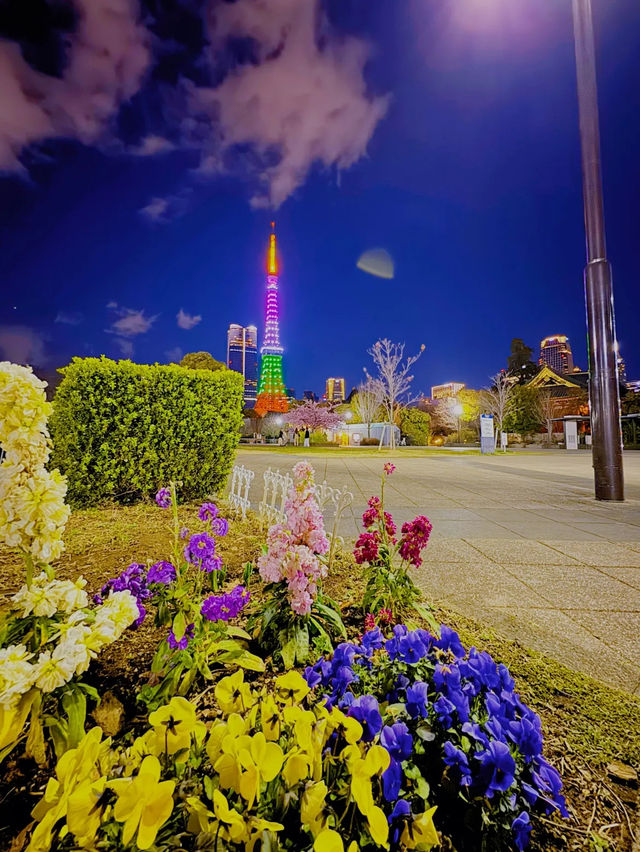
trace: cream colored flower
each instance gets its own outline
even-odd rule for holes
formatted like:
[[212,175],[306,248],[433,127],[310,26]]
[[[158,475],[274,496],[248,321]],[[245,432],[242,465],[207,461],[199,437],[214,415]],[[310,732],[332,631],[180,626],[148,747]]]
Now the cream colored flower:
[[53,653],[46,651],[41,653],[35,666],[36,672],[35,685],[44,692],[51,692],[68,682],[74,674],[74,661],[66,658],[67,649],[63,644],[56,647]]
[[87,581],[81,576],[75,582],[69,581],[53,580],[48,587],[49,593],[56,602],[57,611],[66,613],[70,613],[88,606],[89,602],[87,594],[84,590]]
[[32,656],[27,650],[25,644],[12,645],[0,650],[0,704],[5,710],[9,710],[16,706],[22,695],[30,689],[35,679],[35,668],[29,661]]

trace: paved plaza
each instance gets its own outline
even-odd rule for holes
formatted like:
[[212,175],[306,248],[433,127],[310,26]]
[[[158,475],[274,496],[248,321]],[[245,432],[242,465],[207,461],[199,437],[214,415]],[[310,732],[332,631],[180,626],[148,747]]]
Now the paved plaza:
[[[419,514],[426,514],[434,524],[433,534],[417,579],[428,599],[492,625],[500,632],[614,686],[640,694],[640,452],[625,453],[626,502],[621,504],[595,502],[590,454],[582,451],[573,454],[562,451],[520,451],[506,456],[452,455],[413,457],[399,449],[393,457],[397,470],[386,482],[385,503],[399,524]],[[387,455],[330,452],[310,456],[319,481],[326,479],[331,486],[348,486],[356,498],[339,531],[346,538],[353,539],[360,531],[360,517],[370,495],[379,492],[380,472]],[[252,506],[256,507],[262,495],[262,474],[268,466],[288,471],[304,455],[260,448],[242,448],[237,460],[257,472],[251,494]]]

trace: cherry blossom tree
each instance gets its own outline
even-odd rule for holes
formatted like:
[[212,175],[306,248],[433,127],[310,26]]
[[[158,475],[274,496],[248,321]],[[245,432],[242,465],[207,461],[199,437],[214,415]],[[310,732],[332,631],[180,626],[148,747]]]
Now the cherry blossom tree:
[[312,400],[308,400],[301,405],[293,409],[286,415],[288,425],[295,428],[308,428],[310,431],[334,429],[342,425],[343,420],[340,416],[329,409]]
[[394,425],[396,416],[401,408],[412,401],[408,394],[413,377],[410,373],[411,368],[421,355],[425,348],[424,343],[417,354],[403,360],[405,344],[392,343],[389,339],[385,338],[376,342],[368,352],[371,356],[377,371],[377,376],[373,378],[365,371],[368,379],[379,382],[382,388],[382,404],[385,410],[385,418],[390,428],[390,447],[395,448],[395,434]]

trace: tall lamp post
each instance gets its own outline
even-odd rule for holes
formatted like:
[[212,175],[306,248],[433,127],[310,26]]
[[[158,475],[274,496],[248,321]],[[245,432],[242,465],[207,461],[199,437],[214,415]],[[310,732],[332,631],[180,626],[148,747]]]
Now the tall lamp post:
[[611,266],[606,257],[606,246],[601,172],[595,53],[591,0],[572,0],[580,129],[587,259],[584,276],[587,319],[591,413],[592,451],[596,500],[624,501],[621,427]]

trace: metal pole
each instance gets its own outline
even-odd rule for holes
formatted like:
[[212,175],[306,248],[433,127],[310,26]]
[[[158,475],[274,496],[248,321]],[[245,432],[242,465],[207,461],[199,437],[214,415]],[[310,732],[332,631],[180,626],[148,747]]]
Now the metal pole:
[[572,0],[582,161],[583,187],[587,258],[584,276],[589,358],[592,452],[596,499],[618,501],[624,500],[621,426],[611,268],[606,256],[606,247],[601,173],[595,54],[591,0]]

